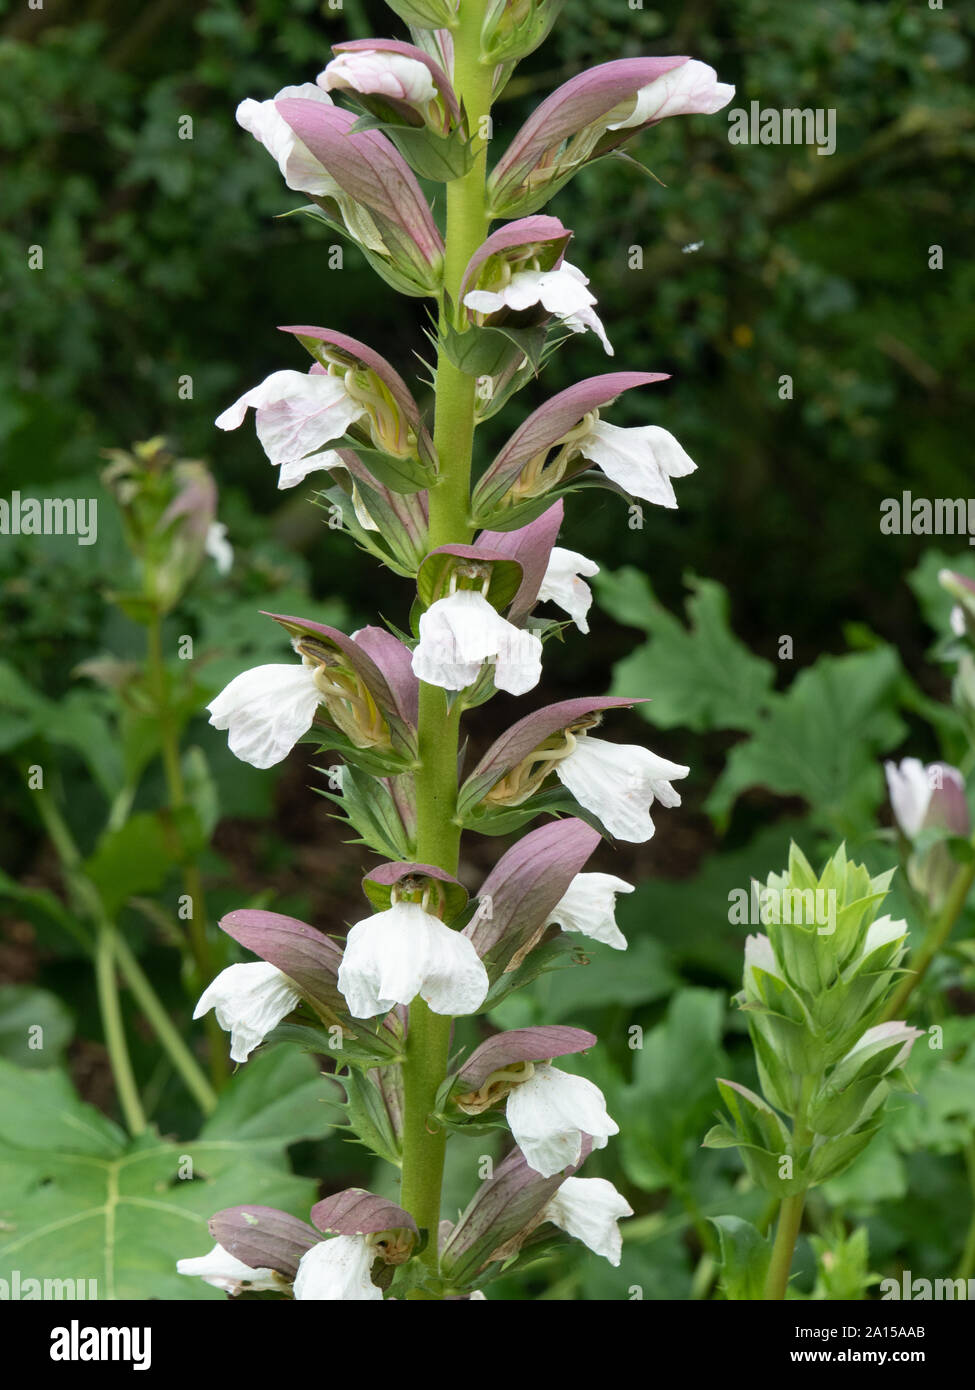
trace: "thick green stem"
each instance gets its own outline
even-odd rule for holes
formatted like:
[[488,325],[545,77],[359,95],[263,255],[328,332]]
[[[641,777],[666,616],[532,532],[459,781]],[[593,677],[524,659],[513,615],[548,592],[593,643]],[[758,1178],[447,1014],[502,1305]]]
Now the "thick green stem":
[[766,1281],[765,1300],[783,1300],[786,1293],[795,1247],[801,1224],[805,1196],[803,1192],[784,1199],[781,1204],[776,1235]]
[[[914,991],[924,978],[937,953],[944,947],[958,918],[963,910],[975,879],[975,856],[970,862],[958,868],[942,908],[933,919],[921,944],[908,962],[908,972],[890,999],[884,1013],[884,1021],[904,1019],[907,1003]],[[971,844],[975,851],[975,836]]]
[[[800,1229],[806,1194],[804,1190],[782,1200],[779,1210],[777,1229],[767,1276],[764,1296],[766,1300],[784,1300],[788,1283],[796,1243]],[[813,1134],[806,1119],[811,1100],[819,1087],[821,1075],[804,1075],[799,1086],[793,1126],[792,1151],[793,1162],[798,1169],[804,1149],[812,1142]]]
[[[429,1236],[421,1258],[434,1273],[438,1266],[438,1238],[446,1133],[430,1121],[438,1090],[446,1073],[452,1019],[432,1013],[419,997],[411,1004],[404,1076],[404,1118],[401,1202]],[[465,266],[486,235],[488,222],[485,197],[486,143],[481,137],[480,122],[490,111],[493,70],[479,62],[481,28],[487,0],[462,0],[454,40],[454,87],[465,106],[478,153],[467,175],[447,185],[444,292],[440,308],[441,330],[449,323],[463,331],[459,294]],[[419,769],[415,777],[417,808],[417,860],[456,873],[461,829],[455,822],[460,704],[456,701],[449,713],[444,690],[421,683],[419,714]],[[429,548],[471,540],[470,483],[475,414],[476,379],[458,370],[441,348],[437,359],[434,440],[440,463],[439,477],[429,494]]]

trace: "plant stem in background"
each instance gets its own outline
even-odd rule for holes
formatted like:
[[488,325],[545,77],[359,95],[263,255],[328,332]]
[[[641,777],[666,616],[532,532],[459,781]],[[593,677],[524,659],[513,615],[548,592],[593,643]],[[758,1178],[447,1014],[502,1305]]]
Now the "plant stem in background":
[[[446,1073],[452,1020],[433,1013],[418,996],[411,1004],[404,1076],[404,1116],[401,1203],[428,1232],[428,1244],[420,1257],[433,1271],[438,1268],[438,1238],[446,1132],[427,1127],[438,1089]],[[419,713],[419,769],[415,778],[417,806],[417,860],[456,873],[461,829],[455,822],[460,704],[457,698],[448,714],[446,693],[438,687],[421,683]],[[470,540],[469,502],[476,380],[455,367],[442,348],[438,351],[434,440],[440,462],[441,476],[429,494],[429,548]],[[467,263],[486,235],[485,181],[486,141],[466,176],[448,184],[444,296],[441,302],[441,333],[448,321],[447,295],[458,314],[460,284]],[[481,26],[487,3],[465,0],[454,36],[455,87],[468,112],[472,138],[477,139],[478,123],[490,110],[493,71],[479,62]]]
[[[178,732],[172,716],[167,675],[162,651],[161,618],[157,612],[147,624],[147,658],[149,681],[155,697],[161,754],[165,775],[170,807],[175,813],[188,804],[181,765]],[[194,992],[199,993],[213,977],[215,971],[207,935],[206,903],[200,871],[196,862],[186,861],[182,867],[183,886],[192,908],[189,923],[189,941],[195,968]],[[228,1075],[225,1042],[214,1014],[209,1012],[204,1020],[208,1046],[208,1057],[211,1080],[218,1091],[225,1083]]]
[[[177,1071],[206,1114],[216,1106],[216,1094],[183,1041],[128,945],[121,937],[107,914],[97,889],[83,873],[81,856],[68,826],[46,791],[38,789],[34,794],[41,818],[58,855],[70,897],[78,910],[93,924],[95,931],[94,953],[99,997],[104,1029],[120,1104],[130,1129],[128,1105],[133,1119],[141,1112],[135,1092],[136,1107],[132,1107],[130,1089],[132,1075],[117,996],[115,969],[117,965]],[[143,1117],[133,1133],[141,1132],[146,1126]]]

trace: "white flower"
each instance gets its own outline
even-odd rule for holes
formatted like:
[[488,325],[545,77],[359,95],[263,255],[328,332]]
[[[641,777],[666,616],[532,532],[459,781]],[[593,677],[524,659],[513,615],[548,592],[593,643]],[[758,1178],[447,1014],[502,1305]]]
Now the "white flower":
[[223,523],[214,520],[208,528],[204,544],[205,553],[213,559],[220,574],[227,574],[233,565],[234,550],[227,538],[227,526]]
[[735,94],[734,86],[718,82],[715,70],[701,61],[693,59],[669,71],[638,91],[633,111],[626,118],[607,124],[609,130],[625,129],[642,125],[649,121],[682,114],[713,114],[725,107]]
[[589,280],[579,269],[564,261],[558,269],[547,271],[524,270],[515,272],[510,281],[499,291],[473,290],[464,295],[464,305],[478,313],[491,314],[506,308],[519,312],[539,303],[549,312],[561,320],[570,331],[578,333],[590,330],[596,333],[608,355],[614,353],[600,321],[592,309],[597,300],[586,288]]
[[580,632],[586,634],[589,630],[587,614],[592,602],[592,594],[589,587],[580,576],[592,577],[599,572],[599,566],[581,553],[555,546],[552,550],[538,594],[538,601],[552,601],[568,614]]
[[363,1235],[339,1235],[310,1247],[300,1260],[293,1287],[295,1301],[316,1300],[341,1300],[382,1301],[382,1291],[371,1281],[370,1271],[375,1258]]
[[388,251],[369,213],[346,194],[340,185],[298,137],[276,108],[275,102],[287,98],[298,98],[316,101],[330,106],[334,104],[328,94],[314,83],[285,87],[270,100],[260,101],[246,99],[237,106],[236,118],[239,125],[253,135],[275,159],[288,187],[317,197],[334,199],[338,205],[348,230],[360,243],[381,254],[387,255]]
[[541,1213],[541,1221],[550,1221],[569,1235],[580,1240],[595,1253],[604,1257],[614,1266],[620,1266],[622,1252],[622,1237],[616,1224],[618,1220],[633,1215],[633,1210],[610,1181],[600,1178],[587,1178],[568,1177]]
[[356,1018],[371,1018],[388,1012],[397,1004],[408,1004],[419,995],[434,1013],[449,1015],[470,1014],[481,1006],[489,988],[488,975],[470,940],[425,910],[419,903],[398,901],[389,908],[355,924],[349,932],[338,976],[338,987],[346,999],[350,1014]]
[[195,1020],[214,1008],[220,1028],[231,1033],[231,1058],[236,1062],[246,1062],[251,1052],[297,1005],[301,996],[284,974],[272,965],[262,962],[235,964],[221,971],[200,997],[193,1015]]
[[609,1136],[619,1133],[619,1128],[606,1111],[604,1098],[599,1088],[585,1078],[561,1071],[548,1063],[537,1064],[531,1077],[513,1087],[506,1103],[506,1117],[514,1138],[530,1167],[544,1177],[549,1177],[578,1162],[581,1156],[583,1134],[591,1137],[594,1149],[605,1148]]
[[265,769],[283,760],[304,734],[311,728],[321,696],[314,679],[314,670],[303,665],[274,663],[252,668],[235,677],[207,707],[210,713],[209,723],[216,728],[229,730],[229,748],[235,756],[257,768]]
[[302,98],[333,106],[332,99],[314,83],[284,87],[272,99],[261,101],[246,99],[239,104],[236,111],[236,119],[239,125],[253,135],[275,159],[289,188],[318,196],[331,196],[336,188],[335,182],[322,165],[311,153],[276,109],[276,101],[288,98]]
[[557,776],[580,804],[597,815],[609,832],[617,838],[637,843],[648,841],[655,831],[648,810],[655,800],[665,807],[680,805],[680,797],[671,784],[671,780],[686,776],[690,769],[660,757],[638,745],[618,745],[586,735],[580,738],[572,752],[556,764]]
[[342,377],[312,371],[306,374],[293,370],[281,370],[274,373],[242,396],[216,419],[216,426],[224,430],[236,429],[242,424],[248,408],[255,408],[257,435],[272,465],[289,465],[278,486],[292,486],[317,468],[337,466],[330,453],[309,460],[305,456],[342,437],[350,425],[367,413],[364,406],[349,395]]
[[677,499],[669,478],[685,476],[697,470],[696,466],[673,435],[659,426],[617,427],[600,420],[575,446],[584,457],[597,464],[608,477],[632,495],[662,506],[673,509],[677,507]]
[[488,659],[494,663],[494,682],[497,688],[516,695],[526,693],[537,684],[541,676],[542,643],[537,636],[508,622],[499,614],[482,594],[472,590],[459,590],[437,600],[421,615],[419,627],[420,640],[413,654],[412,669],[419,680],[450,690],[463,690],[477,679],[483,662]]
[[179,1260],[176,1266],[178,1274],[200,1277],[207,1283],[231,1295],[237,1295],[245,1289],[249,1291],[284,1291],[288,1286],[288,1281],[277,1271],[266,1267],[252,1268],[244,1263],[216,1244],[210,1253],[204,1256]]
[[918,758],[904,758],[899,765],[892,761],[885,762],[885,771],[891,803],[898,823],[906,838],[914,838],[922,828],[931,800],[934,789],[925,765]]
[[430,70],[422,62],[401,54],[363,49],[340,54],[330,62],[316,80],[320,87],[326,91],[337,89],[350,89],[363,94],[376,94],[419,105],[433,101],[438,94]]
[[576,874],[560,901],[549,914],[548,923],[556,923],[565,931],[580,932],[594,940],[602,942],[617,950],[626,950],[627,943],[615,920],[615,894],[634,892],[634,886],[615,876],[596,872]]

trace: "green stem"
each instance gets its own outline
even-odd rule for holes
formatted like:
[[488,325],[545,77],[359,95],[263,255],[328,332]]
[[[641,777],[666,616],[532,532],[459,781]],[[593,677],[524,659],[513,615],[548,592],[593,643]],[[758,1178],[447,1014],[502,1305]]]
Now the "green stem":
[[[173,720],[161,636],[161,616],[155,611],[147,624],[147,664],[150,683],[155,696],[161,755],[171,809],[175,812],[188,804],[181,766],[178,731]],[[206,931],[206,903],[200,871],[196,862],[185,862],[182,868],[184,892],[190,903],[189,942],[195,969],[195,987],[199,993],[213,978],[215,970]],[[204,1026],[207,1035],[209,1068],[213,1086],[219,1091],[226,1082],[228,1071],[225,1041],[213,1012],[206,1014]]]
[[[899,1020],[905,1017],[906,1005],[914,991],[924,978],[937,953],[944,947],[958,918],[962,912],[975,879],[975,857],[969,863],[959,867],[953,879],[946,899],[940,911],[933,919],[921,944],[908,962],[908,973],[893,994],[884,1012],[884,1021]],[[970,843],[975,854],[975,836]]]
[[[420,1258],[435,1274],[438,1267],[438,1238],[446,1132],[429,1124],[438,1090],[446,1074],[452,1020],[435,1014],[418,998],[411,1003],[404,1075],[404,1113],[401,1203],[428,1234],[428,1243]],[[493,70],[479,62],[480,32],[488,0],[463,0],[454,34],[454,86],[468,113],[471,133],[480,148],[467,175],[447,184],[444,292],[440,308],[441,331],[449,321],[460,331],[465,327],[458,294],[466,264],[486,237],[488,222],[485,193],[487,144],[478,136],[479,121],[490,112]],[[421,683],[418,734],[420,767],[415,777],[417,809],[416,860],[456,873],[461,831],[455,820],[456,811],[460,700],[449,711],[444,690]],[[434,441],[440,462],[440,474],[429,494],[429,548],[471,540],[470,485],[477,381],[454,366],[441,347],[437,354]],[[419,1290],[412,1297],[428,1297]]]
[[189,1049],[170,1019],[133,953],[125,941],[120,936],[116,940],[116,955],[119,967],[139,1005],[179,1075],[205,1114],[211,1114],[217,1105],[217,1093],[207,1080]]
[[99,923],[95,951],[95,963],[97,991],[106,1045],[109,1054],[117,1095],[126,1126],[133,1137],[140,1135],[147,1128],[127,1045],[117,986],[115,952],[115,934],[107,920]]
[[[195,1059],[183,1042],[159,999],[128,946],[106,913],[100,895],[92,882],[84,875],[81,855],[67,824],[46,791],[38,790],[35,804],[58,856],[72,901],[95,928],[95,957],[100,1003],[103,987],[109,989],[108,962],[112,962],[111,985],[114,990],[114,963],[118,965],[174,1066],[206,1114],[215,1107],[216,1097]],[[123,1034],[119,1045],[124,1053],[123,1068],[129,1061]],[[121,1105],[124,1084],[116,1073],[116,1082]],[[108,1044],[109,1026],[103,1011],[103,1023]],[[109,1043],[109,1053],[115,1070],[115,1056]],[[121,1016],[116,1011],[115,1019],[120,1024]],[[104,999],[111,1005],[107,992]],[[103,982],[101,971],[107,971]]]
[[805,1198],[805,1191],[783,1199],[780,1208],[776,1235],[766,1281],[765,1300],[784,1300],[796,1243],[800,1229]]
[[[806,1194],[804,1190],[796,1194],[783,1198],[779,1209],[778,1224],[765,1286],[765,1300],[785,1300],[794,1252],[801,1225]],[[811,1099],[818,1089],[821,1075],[806,1075],[800,1080],[793,1125],[792,1152],[794,1164],[798,1167],[804,1150],[812,1140],[813,1135],[806,1119]]]

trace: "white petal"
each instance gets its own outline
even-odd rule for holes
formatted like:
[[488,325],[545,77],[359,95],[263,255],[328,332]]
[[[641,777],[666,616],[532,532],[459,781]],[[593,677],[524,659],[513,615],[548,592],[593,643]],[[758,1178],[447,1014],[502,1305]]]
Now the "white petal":
[[625,129],[644,124],[649,121],[682,114],[714,114],[728,104],[735,92],[733,85],[718,83],[716,71],[705,63],[692,59],[686,63],[665,73],[638,92],[634,109],[626,118],[606,125],[608,130]]
[[299,740],[311,727],[321,698],[310,669],[296,664],[268,664],[240,673],[207,707],[210,713],[210,724],[219,729],[229,729],[229,748],[234,755],[258,768],[267,768],[283,760]]
[[289,188],[317,196],[332,196],[337,188],[336,182],[297,136],[277,110],[275,103],[282,98],[303,98],[332,105],[332,99],[314,83],[284,87],[273,99],[262,101],[248,99],[241,102],[236,111],[237,122],[263,145],[276,161]]
[[287,1287],[287,1280],[279,1272],[266,1267],[252,1268],[233,1256],[218,1244],[205,1256],[178,1260],[176,1267],[179,1274],[200,1277],[207,1283],[229,1294],[235,1295],[246,1289],[250,1291],[284,1291]]
[[928,772],[923,763],[917,758],[904,758],[899,766],[892,761],[885,762],[885,771],[892,807],[897,821],[905,836],[910,839],[917,835],[923,825],[933,793],[933,789]]
[[658,426],[627,428],[614,426],[600,420],[577,445],[581,453],[601,468],[604,473],[632,495],[669,508],[677,508],[677,501],[669,478],[685,476],[696,470],[696,466],[673,435]]
[[556,923],[565,931],[578,932],[620,950],[627,949],[627,943],[615,920],[615,894],[634,892],[634,886],[617,877],[602,873],[577,873],[560,901],[549,915],[549,923]]
[[474,290],[464,296],[464,305],[481,314],[495,313],[504,308],[520,313],[537,304],[560,319],[574,332],[594,331],[610,356],[613,352],[600,321],[592,309],[597,300],[587,288],[588,280],[579,269],[564,261],[560,268],[549,271],[523,270],[515,273],[507,284],[498,291]]
[[746,938],[745,951],[745,970],[756,968],[779,979],[783,978],[770,939],[766,935],[759,933],[750,935]]
[[253,963],[235,964],[221,971],[200,997],[193,1015],[194,1019],[201,1017],[213,1007],[220,1027],[231,1034],[231,1059],[237,1062],[245,1062],[252,1051],[298,1004],[300,996],[286,976],[274,966],[262,961]]
[[379,94],[411,103],[425,104],[436,99],[437,91],[432,75],[424,63],[401,54],[371,50],[359,50],[339,54],[317,78],[317,82],[326,91],[338,88],[350,89],[365,94]]
[[354,925],[349,932],[337,980],[353,1018],[370,1018],[389,1011],[396,1004],[408,1004],[419,995],[434,1013],[457,1016],[472,1013],[481,1006],[489,986],[487,973],[470,940],[425,911],[419,903],[401,902]]
[[279,490],[287,489],[297,485],[314,472],[344,468],[346,465],[336,450],[326,450],[281,464],[277,484]]
[[909,929],[905,919],[892,919],[888,913],[874,921],[869,927],[865,937],[860,959],[863,959],[882,946],[890,944],[906,937]]
[[513,694],[525,693],[537,684],[541,676],[542,643],[534,634],[515,627],[500,616],[484,596],[472,590],[460,590],[434,602],[420,617],[420,640],[413,654],[412,670],[420,680],[451,690],[462,690],[476,680],[484,660],[495,662],[494,679],[497,688]]
[[538,600],[554,602],[569,615],[580,632],[589,633],[587,614],[592,603],[592,592],[580,576],[592,577],[599,572],[599,566],[581,553],[555,546],[552,550],[539,591]]
[[255,409],[257,434],[268,458],[275,465],[294,463],[343,435],[351,424],[366,413],[364,407],[348,395],[343,378],[322,373],[283,370],[273,373],[256,387],[247,392],[217,418],[216,425],[225,430],[237,428],[242,422],[249,406]]
[[621,1219],[633,1215],[633,1210],[610,1181],[600,1178],[585,1178],[568,1177],[542,1212],[542,1221],[550,1221],[569,1235],[580,1240],[595,1253],[604,1257],[614,1266],[620,1265],[622,1251],[622,1238],[616,1223]]
[[319,1300],[335,1300],[382,1301],[382,1291],[371,1282],[370,1271],[375,1258],[362,1235],[339,1235],[311,1247],[301,1258],[294,1282],[294,1297],[296,1301]]
[[671,784],[671,779],[686,776],[690,768],[661,758],[638,745],[618,745],[588,736],[579,739],[574,751],[555,765],[559,779],[584,807],[597,815],[612,835],[631,842],[642,843],[651,838],[655,830],[648,810],[655,799],[667,807],[680,805],[680,797]]
[[533,1076],[512,1088],[506,1104],[506,1117],[513,1135],[529,1166],[544,1177],[550,1177],[579,1161],[584,1133],[592,1138],[594,1148],[605,1147],[608,1137],[618,1133],[618,1126],[607,1113],[604,1098],[599,1088],[585,1078],[561,1071],[547,1063],[536,1065]]
[[234,554],[233,547],[227,539],[227,526],[223,523],[215,521],[209,526],[205,540],[205,551],[214,561],[220,574],[227,574],[232,567]]

